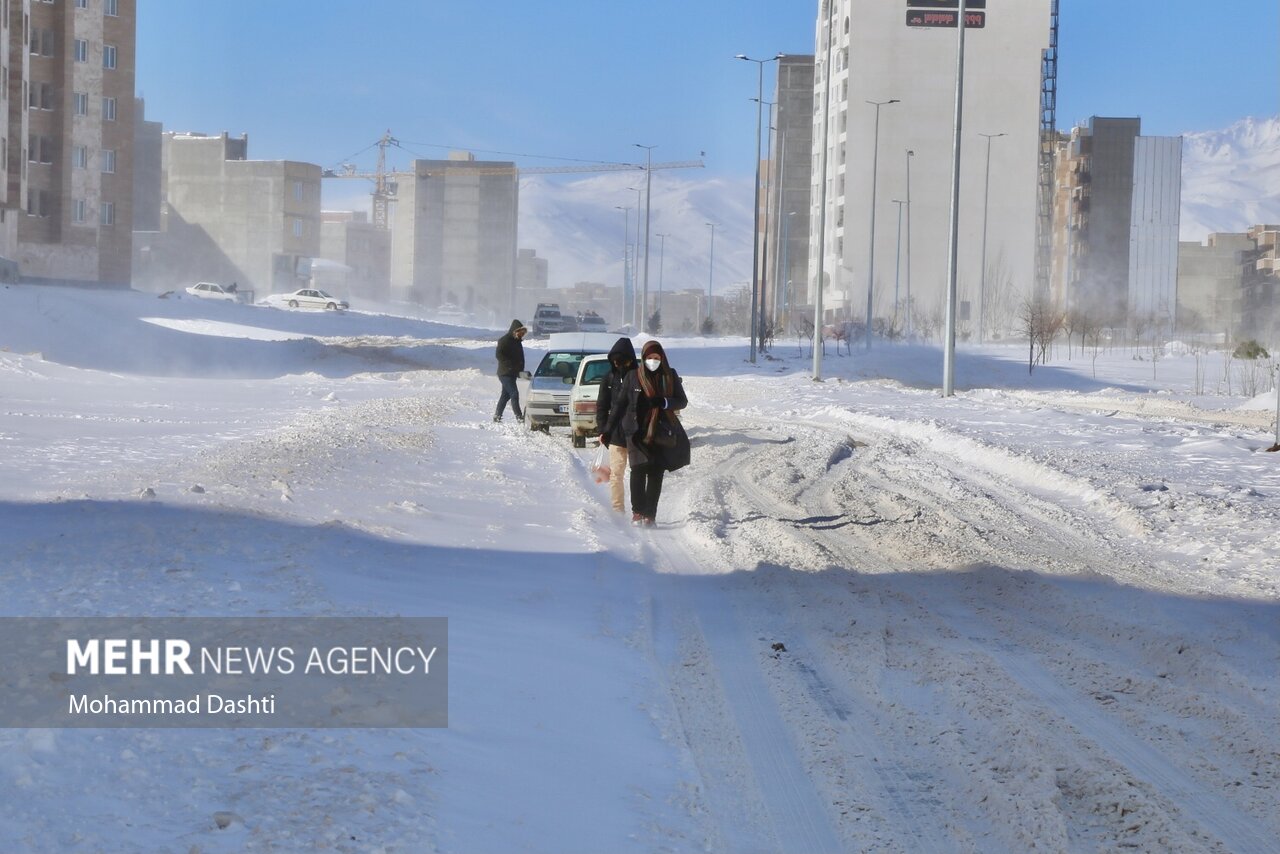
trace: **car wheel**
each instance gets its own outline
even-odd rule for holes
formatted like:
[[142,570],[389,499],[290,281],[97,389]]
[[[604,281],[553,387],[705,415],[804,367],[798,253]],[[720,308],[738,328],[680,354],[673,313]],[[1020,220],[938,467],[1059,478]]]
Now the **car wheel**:
[[288,307],[293,308],[297,308],[299,304],[296,300],[290,300],[288,303]]
[[331,302],[326,305],[326,310],[336,310],[337,306],[333,303]]

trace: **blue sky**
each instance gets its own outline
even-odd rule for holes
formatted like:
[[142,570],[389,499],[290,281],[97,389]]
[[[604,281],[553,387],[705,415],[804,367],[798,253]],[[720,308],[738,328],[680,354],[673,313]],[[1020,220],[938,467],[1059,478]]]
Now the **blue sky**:
[[[173,130],[249,132],[252,158],[288,158],[332,166],[367,146],[389,127],[412,153],[393,156],[393,165],[404,166],[412,156],[439,156],[448,146],[610,161],[635,160],[642,154],[632,143],[658,144],[654,161],[696,159],[705,150],[709,173],[744,176],[753,170],[756,66],[732,59],[733,54],[811,53],[816,3],[809,0],[662,0],[625,4],[562,0],[304,0],[138,0],[138,92],[146,97],[148,117]],[[1280,3],[1275,0],[1062,0],[1060,125],[1091,115],[1142,115],[1146,134],[1167,134],[1223,127],[1244,116],[1280,113]],[[517,158],[524,165],[555,165],[555,161]],[[369,151],[358,162],[373,165]]]

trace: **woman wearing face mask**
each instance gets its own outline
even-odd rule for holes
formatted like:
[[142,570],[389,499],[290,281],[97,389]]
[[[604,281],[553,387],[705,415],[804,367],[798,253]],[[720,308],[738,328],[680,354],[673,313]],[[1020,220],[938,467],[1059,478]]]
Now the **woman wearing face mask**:
[[625,411],[621,415],[624,431],[628,438],[628,456],[631,468],[630,482],[633,525],[654,526],[664,474],[689,464],[690,457],[689,440],[676,413],[688,405],[680,376],[669,365],[664,349],[658,341],[649,341],[642,347],[642,362],[625,379],[621,396]]

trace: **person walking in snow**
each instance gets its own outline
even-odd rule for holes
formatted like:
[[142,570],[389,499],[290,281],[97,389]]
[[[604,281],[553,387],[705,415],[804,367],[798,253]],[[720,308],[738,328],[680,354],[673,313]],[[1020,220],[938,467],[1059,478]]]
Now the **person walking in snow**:
[[688,405],[680,376],[670,367],[664,349],[657,340],[649,340],[642,348],[642,363],[625,376],[618,400],[614,401],[609,422],[621,421],[627,440],[633,525],[654,526],[665,473],[684,467],[690,460],[690,442],[677,414]]
[[519,396],[516,378],[525,368],[525,362],[522,341],[528,329],[516,318],[511,324],[508,332],[499,339],[496,346],[497,373],[502,389],[493,419],[495,423],[502,421],[505,408],[510,400],[513,415],[519,420],[523,420],[524,416],[520,406]]
[[612,370],[602,379],[597,400],[597,424],[601,429],[600,444],[609,449],[610,482],[610,496],[613,509],[619,512],[625,512],[624,477],[628,461],[627,437],[620,419],[610,422],[614,401],[622,401],[622,389],[625,378],[634,370],[636,363],[636,352],[630,338],[620,337],[607,356]]

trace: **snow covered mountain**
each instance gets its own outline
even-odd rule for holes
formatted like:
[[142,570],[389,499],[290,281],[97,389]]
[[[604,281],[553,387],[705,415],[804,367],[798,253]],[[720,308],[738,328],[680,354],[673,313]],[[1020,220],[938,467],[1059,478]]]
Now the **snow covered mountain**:
[[[624,213],[616,207],[631,207],[627,242],[636,243],[637,192],[628,188],[643,185],[643,172],[614,172],[567,180],[545,175],[521,179],[518,246],[533,249],[548,262],[550,287],[567,287],[579,281],[622,283]],[[715,223],[714,290],[718,293],[751,278],[752,182],[655,170],[652,187],[649,288],[657,289],[660,271],[665,289],[706,288],[710,264],[711,230],[705,223]],[[639,243],[645,242],[642,224]],[[657,235],[667,234],[664,243]]]
[[1255,224],[1280,222],[1280,114],[1269,118],[1247,117],[1222,130],[1184,134],[1182,203],[1180,232],[1182,240],[1202,240],[1211,232],[1240,232]]

